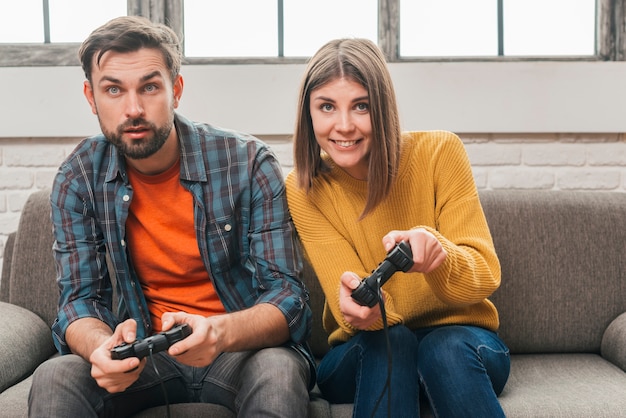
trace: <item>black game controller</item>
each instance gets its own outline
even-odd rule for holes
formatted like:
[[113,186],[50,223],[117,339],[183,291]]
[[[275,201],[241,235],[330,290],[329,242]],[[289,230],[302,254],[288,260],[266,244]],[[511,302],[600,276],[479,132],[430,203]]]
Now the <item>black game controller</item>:
[[151,353],[155,353],[167,350],[173,344],[187,337],[192,333],[192,329],[187,323],[175,326],[171,329],[148,337],[142,340],[139,340],[129,344],[125,343],[114,347],[111,351],[111,355],[112,359],[117,360],[125,359],[131,357],[143,358]]
[[363,306],[373,307],[378,303],[379,297],[377,289],[385,283],[395,272],[400,271],[407,272],[413,265],[412,252],[410,246],[407,242],[402,241],[398,243],[387,255],[384,261],[380,263],[370,276],[362,280],[358,287],[352,293],[352,298],[359,304]]

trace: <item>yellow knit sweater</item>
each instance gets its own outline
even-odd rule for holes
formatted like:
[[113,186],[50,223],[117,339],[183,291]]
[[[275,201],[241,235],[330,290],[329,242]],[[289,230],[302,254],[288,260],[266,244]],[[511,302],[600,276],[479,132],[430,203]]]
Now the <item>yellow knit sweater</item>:
[[[469,161],[462,143],[456,135],[447,131],[405,132],[399,172],[388,197],[375,210],[359,221],[367,194],[367,182],[354,179],[328,160],[332,171],[316,178],[308,194],[298,187],[294,171],[287,176],[287,193],[290,210],[307,256],[317,275],[326,297],[323,320],[331,344],[345,341],[358,332],[343,319],[339,309],[339,282],[342,272],[351,271],[362,277],[369,275],[386,256],[381,238],[392,230],[406,230],[418,227],[426,228],[437,237],[447,252],[446,261],[430,274],[396,272],[384,286],[388,325],[402,323],[412,329],[445,324],[470,324],[494,330],[500,326],[497,311],[488,298],[500,285],[500,266],[477,193]],[[382,329],[382,319],[370,328]]]

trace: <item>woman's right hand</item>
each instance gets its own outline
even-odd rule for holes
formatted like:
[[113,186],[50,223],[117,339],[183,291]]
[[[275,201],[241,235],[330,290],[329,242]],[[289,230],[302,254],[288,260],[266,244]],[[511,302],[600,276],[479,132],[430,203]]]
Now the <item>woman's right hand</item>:
[[357,288],[361,280],[354,272],[344,272],[340,279],[339,300],[341,312],[346,322],[356,329],[363,330],[368,328],[381,318],[380,308],[378,304],[371,308],[358,304],[351,296],[353,290]]

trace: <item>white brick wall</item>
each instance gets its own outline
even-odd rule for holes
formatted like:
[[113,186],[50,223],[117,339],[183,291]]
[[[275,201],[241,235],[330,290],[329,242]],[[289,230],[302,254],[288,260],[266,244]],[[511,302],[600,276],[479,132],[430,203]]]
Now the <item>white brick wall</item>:
[[[531,189],[592,190],[626,193],[626,134],[460,134],[465,144],[472,165],[477,186],[481,189]],[[9,234],[17,229],[20,211],[27,197],[32,191],[50,186],[58,165],[78,142],[80,138],[0,138],[0,265],[5,242]],[[288,136],[263,137],[275,151],[286,173],[293,167],[292,148]]]
[[539,189],[588,190],[626,192],[626,137],[622,134],[523,134],[505,135],[499,134],[471,135],[460,135],[463,139],[474,170],[476,181],[479,188],[498,189]]

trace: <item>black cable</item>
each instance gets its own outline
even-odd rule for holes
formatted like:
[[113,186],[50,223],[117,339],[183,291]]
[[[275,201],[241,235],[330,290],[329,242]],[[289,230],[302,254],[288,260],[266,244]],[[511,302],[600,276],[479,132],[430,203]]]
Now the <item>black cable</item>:
[[388,332],[388,326],[383,296],[380,284],[380,276],[377,280],[377,291],[379,298],[379,303],[383,325],[383,330],[386,342],[387,356],[388,367],[387,370],[387,376],[385,384],[377,400],[371,415],[372,418],[377,411],[386,390],[387,394],[387,416],[391,418],[391,385],[392,363],[392,358],[391,345]]
[[162,391],[166,406],[166,418],[170,418],[170,406],[169,401],[163,379],[162,379],[155,362],[153,356],[153,346],[151,342],[148,347],[149,349],[149,357],[153,366],[153,368],[159,380]]

